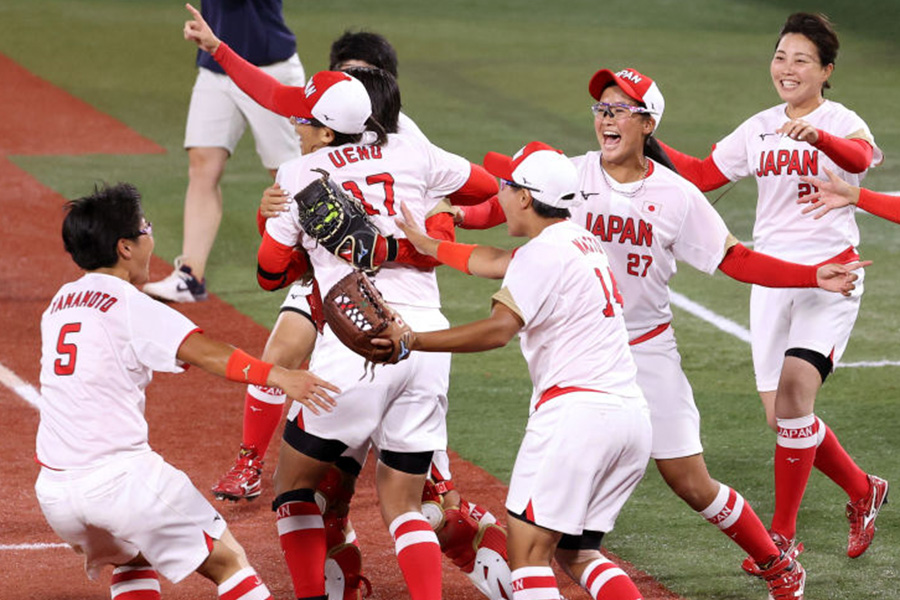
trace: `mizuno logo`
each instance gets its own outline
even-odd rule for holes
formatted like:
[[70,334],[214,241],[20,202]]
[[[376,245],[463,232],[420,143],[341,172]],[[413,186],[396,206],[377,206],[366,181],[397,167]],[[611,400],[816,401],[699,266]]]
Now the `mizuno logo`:
[[244,374],[245,380],[247,380],[249,375],[249,371],[251,366],[252,365],[248,364],[242,370],[242,371]]
[[250,410],[254,412],[261,412],[263,409],[259,407],[253,406],[249,406]]
[[360,260],[367,255],[369,251],[365,247],[361,247],[358,253],[358,260]]
[[758,134],[762,142],[763,141],[764,141],[767,136],[775,136],[779,134],[775,133],[760,133],[762,134]]
[[797,462],[801,459],[800,458],[794,457],[787,457],[786,460],[790,463],[792,464]]
[[183,283],[178,283],[176,287],[176,291],[181,292],[189,291],[189,287],[187,284]]
[[599,193],[597,192],[588,192],[582,191],[580,192],[584,200],[586,200],[591,196],[595,195],[599,195]]

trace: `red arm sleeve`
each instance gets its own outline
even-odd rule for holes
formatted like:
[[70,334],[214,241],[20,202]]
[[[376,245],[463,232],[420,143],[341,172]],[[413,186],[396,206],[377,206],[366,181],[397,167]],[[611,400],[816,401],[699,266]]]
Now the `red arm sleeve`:
[[836,136],[822,130],[818,130],[818,142],[812,145],[824,153],[840,167],[846,171],[853,173],[860,173],[866,170],[872,162],[874,150],[870,143],[860,138],[849,139]]
[[213,57],[240,89],[246,93],[263,107],[282,116],[289,117],[301,113],[294,109],[298,96],[303,93],[303,88],[285,85],[242,58],[223,42],[221,42]]
[[[443,264],[435,258],[419,253],[408,239],[398,239],[398,253],[394,261],[422,268],[431,268]],[[426,219],[425,224],[426,233],[432,238],[445,241],[455,241],[455,230],[451,213],[439,212]]]
[[861,187],[857,206],[862,209],[875,215],[896,223],[900,223],[900,197],[875,192]]
[[738,281],[776,288],[785,287],[817,287],[817,265],[801,265],[781,260],[768,255],[753,251],[740,244],[736,244],[727,250],[726,254],[718,268],[727,275]]
[[448,197],[451,204],[468,206],[480,203],[497,194],[499,190],[497,180],[482,167],[478,165],[470,163],[471,169],[469,177],[465,184],[459,189]]
[[292,247],[286,246],[273,239],[265,232],[258,251],[257,281],[262,288],[268,291],[273,291],[287,286],[294,282],[309,269],[308,259],[304,253]]
[[672,161],[681,176],[687,179],[701,190],[705,192],[716,189],[726,184],[730,181],[718,168],[710,155],[702,160],[678,151],[659,140],[657,140]]
[[464,213],[463,220],[459,227],[466,229],[489,229],[505,222],[506,218],[505,214],[500,206],[498,197],[495,195],[485,202],[471,206],[468,206],[463,209]]

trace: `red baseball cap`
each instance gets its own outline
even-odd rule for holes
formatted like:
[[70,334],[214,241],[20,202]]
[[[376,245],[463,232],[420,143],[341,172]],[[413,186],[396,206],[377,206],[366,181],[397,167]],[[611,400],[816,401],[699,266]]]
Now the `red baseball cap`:
[[311,77],[304,88],[298,88],[298,94],[293,94],[291,105],[286,109],[294,116],[316,120],[337,132],[348,134],[357,134],[366,131],[366,122],[372,114],[371,100],[364,86],[360,81],[345,73],[336,71],[320,71]]
[[532,141],[510,157],[496,152],[490,152],[484,157],[483,164],[486,170],[493,175],[506,180],[531,191],[533,198],[544,204],[558,208],[568,208],[576,204],[578,181],[577,171],[571,161],[559,150],[540,141]]
[[611,84],[615,84],[631,98],[644,104],[655,120],[654,131],[659,125],[665,108],[665,101],[656,83],[650,78],[631,68],[627,68],[615,73],[607,69],[601,69],[594,74],[589,83],[589,91],[592,97],[599,101],[604,89]]

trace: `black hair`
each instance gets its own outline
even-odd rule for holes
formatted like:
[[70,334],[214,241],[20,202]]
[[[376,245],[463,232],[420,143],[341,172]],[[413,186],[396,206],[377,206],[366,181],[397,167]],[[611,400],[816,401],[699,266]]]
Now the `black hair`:
[[117,247],[119,239],[135,239],[141,235],[140,230],[143,217],[140,192],[130,183],[118,183],[112,186],[103,183],[95,185],[93,194],[68,201],[65,206],[66,212],[62,229],[62,235],[65,248],[79,267],[86,270],[114,267],[119,259]]
[[547,204],[536,199],[532,196],[532,206],[536,214],[541,217],[549,219],[562,219],[571,217],[570,209],[554,207]]
[[396,51],[386,38],[379,34],[365,31],[353,32],[347,30],[332,43],[330,54],[330,70],[338,70],[338,66],[348,60],[360,60],[386,71],[395,77],[398,77],[398,63]]
[[397,133],[399,116],[401,108],[401,97],[399,88],[395,77],[385,70],[374,67],[352,67],[343,71],[359,80],[365,86],[370,98],[374,117],[387,133]]
[[[819,60],[821,66],[833,65],[836,61],[840,44],[833,25],[827,16],[821,13],[815,14],[799,12],[792,14],[788,17],[779,34],[775,49],[786,34],[795,33],[803,35],[816,46]],[[831,88],[827,80],[822,87]]]

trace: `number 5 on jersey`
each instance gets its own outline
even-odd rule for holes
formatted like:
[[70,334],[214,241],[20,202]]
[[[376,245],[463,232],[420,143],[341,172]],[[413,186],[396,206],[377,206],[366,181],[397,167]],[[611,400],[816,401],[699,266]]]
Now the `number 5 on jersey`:
[[54,361],[54,374],[62,376],[67,376],[74,374],[77,356],[77,347],[74,343],[66,341],[66,336],[72,333],[80,332],[81,328],[81,322],[76,323],[69,323],[62,326],[58,337],[56,349],[60,357]]

